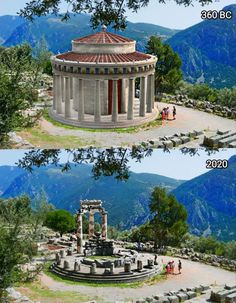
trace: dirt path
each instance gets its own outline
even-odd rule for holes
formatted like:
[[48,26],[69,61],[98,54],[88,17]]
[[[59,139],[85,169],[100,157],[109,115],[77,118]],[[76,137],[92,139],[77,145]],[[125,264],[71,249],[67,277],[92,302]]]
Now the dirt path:
[[[155,285],[145,286],[138,288],[101,287],[92,287],[80,285],[72,285],[65,283],[56,281],[49,277],[43,274],[41,278],[42,283],[50,289],[54,291],[73,291],[92,296],[98,296],[109,302],[117,300],[117,301],[134,300],[157,294],[161,294],[167,291],[176,290],[181,288],[192,287],[202,284],[216,284],[220,285],[236,283],[236,274],[219,268],[186,260],[182,260],[183,267],[182,274],[170,275],[167,280],[163,280]],[[172,260],[177,264],[178,259],[167,257],[159,257],[159,261],[163,260],[165,263]]]
[[[194,109],[176,106],[177,112],[177,119],[172,121],[167,121],[164,126],[158,126],[147,130],[143,129],[136,132],[130,133],[104,132],[93,132],[76,129],[68,129],[56,126],[44,119],[41,122],[41,129],[51,135],[56,136],[72,136],[79,137],[83,141],[87,142],[94,141],[98,147],[123,146],[130,146],[146,140],[159,138],[159,136],[170,135],[181,132],[185,132],[194,130],[218,130],[216,129],[225,130],[236,129],[236,122],[232,120],[203,112]],[[158,103],[159,110],[168,105],[172,110],[172,104]]]

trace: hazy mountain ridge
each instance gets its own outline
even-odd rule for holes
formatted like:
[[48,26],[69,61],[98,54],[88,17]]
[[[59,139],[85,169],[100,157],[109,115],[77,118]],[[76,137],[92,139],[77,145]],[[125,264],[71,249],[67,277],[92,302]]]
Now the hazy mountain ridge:
[[233,18],[230,20],[215,19],[217,20],[206,20],[184,30],[178,33],[169,39],[167,41],[180,56],[183,63],[182,67],[185,79],[190,82],[205,82],[219,88],[224,87],[231,87],[236,85],[236,4],[225,7],[223,10],[228,10],[232,11]]
[[[90,16],[85,14],[75,15],[71,14],[70,19],[66,22],[61,21],[61,17],[52,15],[36,18],[33,23],[25,21],[24,23],[17,26],[5,42],[3,46],[10,46],[20,44],[26,41],[34,47],[39,39],[43,36],[47,42],[50,51],[54,53],[63,52],[67,51],[71,49],[71,40],[86,35],[97,32],[99,30],[93,30],[90,26]],[[146,43],[151,35],[158,35],[166,39],[175,34],[178,30],[171,29],[152,24],[144,23],[136,23],[128,22],[127,27],[125,31],[118,31],[115,33],[137,40],[137,46],[138,50],[143,51],[145,50]],[[107,27],[109,31],[114,32],[111,28]],[[1,29],[0,34],[1,36]]]
[[[236,156],[230,158],[229,163],[229,168],[225,170],[212,170],[200,176],[188,181],[177,180],[153,174],[145,173],[131,173],[128,182],[118,182],[112,177],[102,177],[97,180],[92,179],[91,166],[81,165],[67,172],[61,172],[60,168],[49,167],[36,169],[33,174],[28,173],[15,167],[0,167],[0,190],[4,191],[3,197],[11,197],[26,193],[34,198],[42,188],[48,196],[49,201],[59,208],[64,208],[74,213],[79,207],[79,201],[82,199],[100,199],[104,201],[104,205],[109,213],[109,224],[114,225],[118,225],[122,228],[130,228],[144,223],[150,218],[149,207],[148,207],[150,195],[154,186],[163,186],[176,196],[179,201],[184,204],[188,212],[188,220],[190,227],[190,231],[198,235],[202,234],[207,235],[211,233],[215,235],[220,239],[229,240],[235,239],[236,221],[236,186],[235,182],[236,168]],[[14,172],[10,175],[8,171]]]
[[223,239],[231,240],[236,238],[236,161],[236,156],[232,156],[229,161],[229,165],[228,169],[214,169],[204,174],[184,183],[172,191],[176,198],[184,204],[188,211],[188,219],[191,224],[191,231],[197,234],[209,234],[210,232],[218,236],[218,238]]
[[74,213],[79,207],[79,201],[82,199],[100,199],[104,201],[104,205],[109,213],[109,220],[110,224],[115,225],[119,224],[122,228],[130,228],[135,225],[139,225],[145,222],[149,217],[148,204],[151,191],[157,185],[164,186],[170,191],[182,183],[181,181],[158,175],[142,173],[142,174],[131,173],[128,182],[117,182],[114,178],[102,177],[97,180],[93,180],[91,172],[91,167],[84,165],[80,165],[79,167],[75,167],[68,172],[61,172],[59,168],[41,168],[34,171],[33,175],[26,172],[15,178],[11,184],[4,192],[3,197],[13,197],[22,194],[27,194],[34,198],[42,187],[47,195],[50,202],[59,208],[64,208]]

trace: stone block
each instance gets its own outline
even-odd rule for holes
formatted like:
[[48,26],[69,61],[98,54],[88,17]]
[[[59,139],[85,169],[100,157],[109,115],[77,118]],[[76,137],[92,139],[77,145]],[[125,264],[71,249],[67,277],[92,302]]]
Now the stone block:
[[125,264],[124,262],[124,271],[128,273],[131,272],[131,263],[130,262],[126,262]]
[[138,260],[137,263],[137,270],[140,271],[143,269],[143,264],[142,260]]
[[80,271],[80,263],[76,261],[74,264],[74,271],[76,272]]
[[64,250],[60,250],[59,254],[60,253],[61,258],[64,258],[65,256],[65,251]]
[[173,146],[175,147],[179,146],[182,142],[181,139],[176,137],[176,138],[171,139],[172,143],[173,141]]
[[203,135],[203,131],[199,131],[195,130],[192,132],[194,132],[196,136],[198,136]]
[[226,284],[225,287],[226,290],[229,290],[236,289],[236,285],[232,285]]
[[179,302],[180,300],[181,302],[187,300],[188,299],[188,295],[186,293],[182,292],[178,293],[175,295],[179,298]]
[[90,268],[90,274],[96,274],[96,268],[97,270],[96,265],[96,263],[92,263],[92,264]]
[[204,291],[210,289],[210,286],[206,285],[200,285],[202,291]]
[[196,297],[198,295],[193,291],[187,291],[187,293],[186,293],[188,297],[188,299],[191,299]]
[[66,260],[65,259],[63,268],[65,269],[69,269],[70,267],[70,265],[68,261]]
[[179,298],[175,295],[171,295],[173,296],[169,296],[169,299],[170,303],[179,303]]
[[186,136],[181,136],[180,139],[181,140],[181,144],[184,144],[190,142],[190,138]]
[[165,140],[167,141],[163,141],[163,146],[166,148],[173,148],[173,142],[169,140]]
[[228,303],[232,303],[236,302],[236,290],[234,293],[227,296],[226,295],[225,302]]

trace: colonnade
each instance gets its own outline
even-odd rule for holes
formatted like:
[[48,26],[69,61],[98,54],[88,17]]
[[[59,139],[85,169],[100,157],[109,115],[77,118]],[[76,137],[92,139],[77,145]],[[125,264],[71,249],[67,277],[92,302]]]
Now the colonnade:
[[[77,252],[79,253],[83,253],[83,212],[79,212],[77,215]],[[101,212],[102,218],[102,238],[106,240],[107,238],[107,213],[108,212],[105,211]],[[94,213],[91,209],[91,211],[89,211],[89,238],[93,237],[94,235]]]
[[[85,97],[84,90],[87,89],[84,85],[85,78],[82,78],[70,76],[66,76],[58,74],[54,74],[53,81],[54,88],[53,109],[58,114],[62,114],[66,118],[70,119],[75,117],[75,111],[79,122],[85,121]],[[139,117],[145,117],[146,113],[151,113],[154,106],[154,74],[140,76]],[[121,97],[121,113],[127,113],[127,120],[133,120],[134,118],[135,81],[135,77],[123,78],[122,83],[126,82],[128,86],[128,97],[125,92],[125,88],[122,84]],[[101,100],[101,96],[100,92],[101,86],[101,81],[108,81],[108,79],[99,79],[89,77],[85,80],[95,81],[95,96],[93,96],[94,102],[94,122],[100,122],[102,114],[101,107],[101,103],[108,102],[108,100]],[[118,83],[119,79],[113,78],[108,78],[113,81],[112,90],[112,104],[111,121],[115,123],[119,120],[118,105]]]

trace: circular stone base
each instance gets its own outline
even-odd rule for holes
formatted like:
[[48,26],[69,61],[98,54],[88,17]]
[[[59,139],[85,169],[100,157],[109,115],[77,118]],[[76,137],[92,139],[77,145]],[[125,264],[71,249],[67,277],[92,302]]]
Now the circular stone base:
[[[147,257],[139,254],[138,260],[142,260],[143,264],[143,268],[139,271],[137,267],[137,262],[131,264],[131,269],[128,273],[124,271],[124,265],[121,267],[114,267],[112,274],[108,267],[97,267],[95,273],[91,273],[91,265],[80,263],[80,269],[77,271],[74,270],[74,264],[76,260],[81,262],[84,257],[80,257],[82,256],[75,254],[71,256],[66,256],[65,258],[61,258],[61,261],[59,265],[57,263],[53,263],[50,269],[53,273],[66,279],[80,282],[82,281],[86,282],[103,283],[125,283],[129,282],[142,281],[148,279],[148,278],[161,273],[163,268],[162,264],[155,265],[149,266],[147,261]],[[64,268],[64,264],[65,260],[67,264],[67,268]]]
[[112,119],[111,115],[101,115],[101,122],[94,122],[94,115],[85,114],[82,122],[78,121],[78,113],[73,110],[71,118],[64,118],[64,114],[60,114],[56,113],[56,111],[51,108],[49,111],[49,115],[52,119],[64,124],[84,128],[101,129],[105,129],[124,128],[137,126],[153,121],[157,118],[158,112],[156,106],[152,111],[152,113],[146,113],[145,117],[140,117],[137,111],[138,110],[134,111],[134,120],[127,120],[127,113],[123,114],[118,114],[118,122],[112,122],[111,119]]

